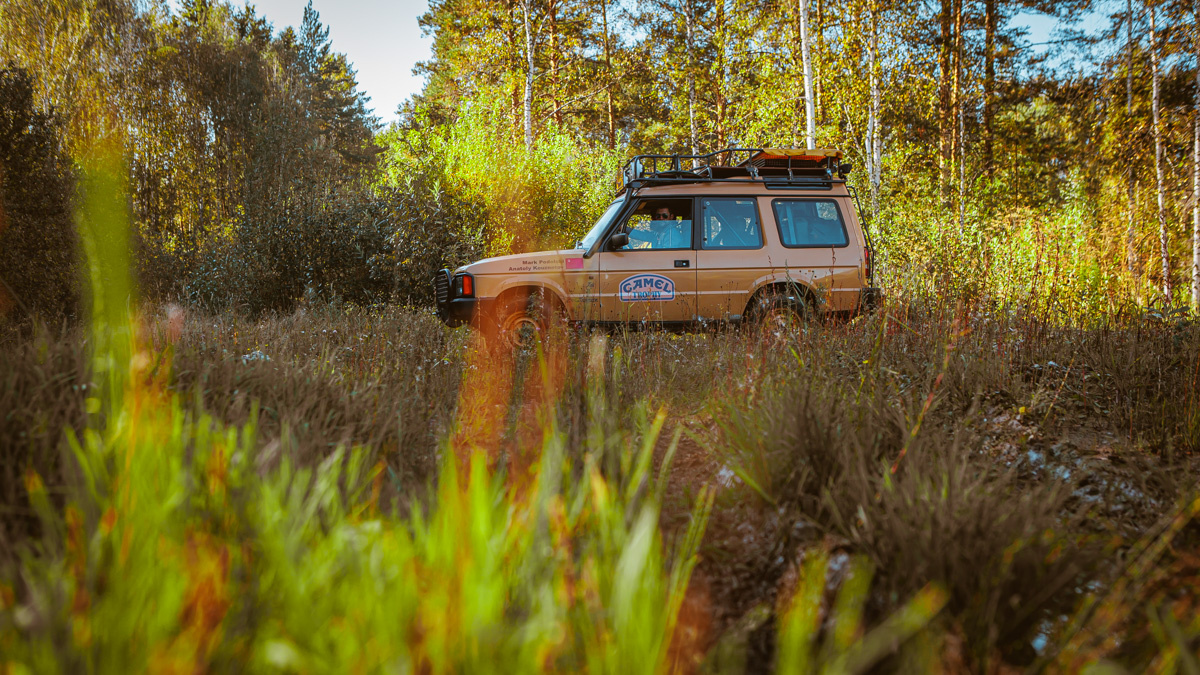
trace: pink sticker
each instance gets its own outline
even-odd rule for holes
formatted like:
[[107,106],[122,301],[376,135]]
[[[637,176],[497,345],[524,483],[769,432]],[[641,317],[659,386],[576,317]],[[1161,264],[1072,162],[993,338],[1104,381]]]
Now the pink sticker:
[[565,269],[570,270],[579,270],[583,269],[583,258],[565,258]]

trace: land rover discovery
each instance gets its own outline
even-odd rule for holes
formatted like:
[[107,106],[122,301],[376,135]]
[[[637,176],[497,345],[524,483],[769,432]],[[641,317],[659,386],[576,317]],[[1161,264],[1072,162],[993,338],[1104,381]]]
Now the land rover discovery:
[[626,324],[683,328],[726,323],[800,321],[819,316],[848,316],[876,305],[881,292],[873,285],[872,246],[845,178],[851,167],[841,162],[842,152],[829,149],[730,149],[704,155],[639,155],[624,165],[616,198],[574,248],[494,257],[437,273],[433,280],[439,317],[451,326],[471,324],[514,345],[526,344],[547,330],[552,321],[601,325]]

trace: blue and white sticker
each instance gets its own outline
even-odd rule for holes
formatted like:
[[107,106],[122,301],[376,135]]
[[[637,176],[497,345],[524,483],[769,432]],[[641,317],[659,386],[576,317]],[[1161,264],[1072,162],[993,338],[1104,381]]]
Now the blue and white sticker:
[[620,300],[624,302],[657,301],[672,301],[675,296],[674,282],[670,278],[656,274],[639,274],[625,279],[620,283],[619,290]]

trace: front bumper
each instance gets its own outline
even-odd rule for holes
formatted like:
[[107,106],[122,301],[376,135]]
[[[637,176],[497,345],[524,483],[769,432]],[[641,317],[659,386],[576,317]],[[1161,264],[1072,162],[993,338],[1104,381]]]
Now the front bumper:
[[451,284],[452,277],[449,270],[443,269],[435,274],[433,282],[438,317],[447,325],[451,327],[466,325],[477,325],[478,318],[485,315],[491,310],[494,298],[452,297],[453,292]]
[[489,315],[494,299],[490,298],[457,298],[447,302],[444,308],[439,307],[438,315],[447,326],[454,327],[469,325],[478,325],[478,318]]

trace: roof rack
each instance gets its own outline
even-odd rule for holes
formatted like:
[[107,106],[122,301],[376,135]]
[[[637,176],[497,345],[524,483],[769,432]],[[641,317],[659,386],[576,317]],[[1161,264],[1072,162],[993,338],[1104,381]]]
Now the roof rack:
[[636,190],[651,185],[705,182],[725,182],[755,180],[784,185],[809,185],[826,187],[835,182],[843,182],[853,166],[841,162],[842,152],[834,149],[766,148],[741,148],[733,147],[706,154],[637,155],[628,161],[620,172],[618,194],[626,189]]

